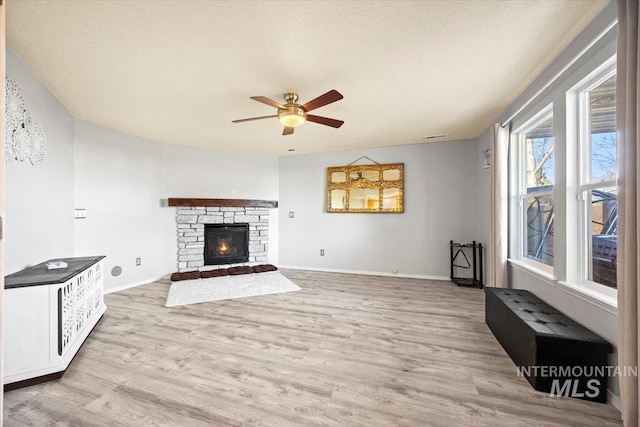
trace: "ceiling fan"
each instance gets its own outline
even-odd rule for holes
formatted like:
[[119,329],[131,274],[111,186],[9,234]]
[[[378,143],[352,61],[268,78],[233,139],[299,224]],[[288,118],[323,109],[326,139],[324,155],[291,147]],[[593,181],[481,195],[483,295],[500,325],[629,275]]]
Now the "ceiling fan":
[[231,122],[236,123],[277,117],[280,122],[285,126],[282,135],[290,135],[294,133],[294,128],[307,121],[313,122],[332,127],[339,128],[345,122],[343,121],[309,114],[308,112],[337,101],[344,98],[337,90],[332,90],[302,105],[297,103],[298,97],[297,93],[288,93],[284,94],[285,104],[283,105],[264,96],[254,96],[250,98],[278,109],[277,115],[264,116],[235,120]]

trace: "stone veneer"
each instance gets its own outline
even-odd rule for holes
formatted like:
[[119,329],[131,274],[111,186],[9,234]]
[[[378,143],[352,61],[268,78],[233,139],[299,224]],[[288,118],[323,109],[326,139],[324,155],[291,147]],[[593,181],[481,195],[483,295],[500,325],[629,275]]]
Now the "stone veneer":
[[269,210],[263,208],[247,207],[178,207],[177,212],[178,272],[223,268],[231,265],[204,265],[204,224],[233,224],[238,223],[249,224],[249,263],[267,262],[268,256]]

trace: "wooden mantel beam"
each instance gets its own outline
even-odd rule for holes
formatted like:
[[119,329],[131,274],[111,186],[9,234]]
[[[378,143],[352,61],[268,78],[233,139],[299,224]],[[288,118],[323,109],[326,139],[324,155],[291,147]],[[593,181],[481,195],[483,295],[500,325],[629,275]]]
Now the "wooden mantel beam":
[[173,207],[249,207],[272,208],[278,208],[278,202],[270,200],[258,200],[236,199],[219,199],[197,198],[168,198],[168,206]]

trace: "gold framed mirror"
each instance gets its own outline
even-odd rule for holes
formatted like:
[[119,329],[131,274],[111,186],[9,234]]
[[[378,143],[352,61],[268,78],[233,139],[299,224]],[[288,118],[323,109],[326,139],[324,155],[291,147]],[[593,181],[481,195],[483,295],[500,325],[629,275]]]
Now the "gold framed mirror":
[[354,165],[331,167],[327,168],[327,212],[334,213],[404,213],[404,163],[395,163],[393,164]]

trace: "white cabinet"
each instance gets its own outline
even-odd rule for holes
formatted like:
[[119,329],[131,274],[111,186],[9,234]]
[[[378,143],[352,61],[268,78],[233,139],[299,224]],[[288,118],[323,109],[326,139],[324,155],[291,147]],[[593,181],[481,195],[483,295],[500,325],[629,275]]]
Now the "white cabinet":
[[46,270],[46,262],[5,277],[4,310],[4,375],[5,391],[61,377],[75,355],[106,310],[103,297],[103,282],[104,256],[94,257],[73,258],[61,259],[69,265],[65,269]]

